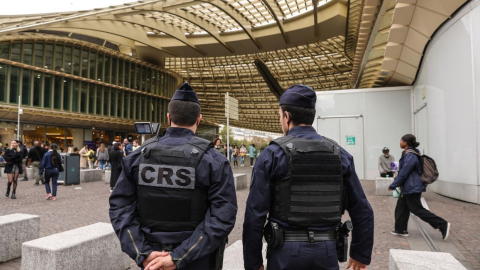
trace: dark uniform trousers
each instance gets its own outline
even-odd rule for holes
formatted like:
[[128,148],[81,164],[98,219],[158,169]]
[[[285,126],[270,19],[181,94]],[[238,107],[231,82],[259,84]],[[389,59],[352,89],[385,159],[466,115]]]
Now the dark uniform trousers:
[[424,221],[430,224],[433,228],[438,229],[442,225],[447,223],[445,220],[437,216],[424,208],[421,202],[421,193],[415,193],[411,194],[402,194],[398,199],[395,211],[395,231],[407,231],[408,223],[410,212],[412,213]]
[[336,245],[334,241],[324,241],[322,242],[309,243],[307,242],[285,242],[281,249],[271,249],[271,253],[267,263],[267,270],[296,270],[294,269],[303,270],[339,270],[338,259],[336,249]]

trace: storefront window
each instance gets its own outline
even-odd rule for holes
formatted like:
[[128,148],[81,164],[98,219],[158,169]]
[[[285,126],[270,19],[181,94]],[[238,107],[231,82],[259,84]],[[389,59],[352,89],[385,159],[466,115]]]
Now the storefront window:
[[66,140],[65,139],[66,135],[65,131],[65,127],[61,127],[47,126],[46,137],[47,141],[49,144],[54,143],[56,143],[61,150],[65,149]]
[[28,125],[23,125],[24,142],[25,140],[26,144],[33,144],[34,141],[38,141],[42,143],[44,142],[45,138],[44,139],[45,133],[45,128],[42,124],[42,126],[30,124],[26,124]]
[[25,69],[23,70],[22,89],[22,105],[30,105],[31,97],[31,88],[32,84],[31,83],[32,75],[32,71],[30,70]]

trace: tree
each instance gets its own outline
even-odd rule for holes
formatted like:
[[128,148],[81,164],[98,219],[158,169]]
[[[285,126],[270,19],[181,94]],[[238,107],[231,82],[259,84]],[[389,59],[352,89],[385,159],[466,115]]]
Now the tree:
[[[227,142],[227,130],[226,126],[223,126],[222,131],[221,129],[219,136],[220,134],[220,139],[221,139],[223,144],[226,144]],[[229,133],[230,145],[232,145],[234,140],[233,139],[233,133],[232,128],[229,128]]]

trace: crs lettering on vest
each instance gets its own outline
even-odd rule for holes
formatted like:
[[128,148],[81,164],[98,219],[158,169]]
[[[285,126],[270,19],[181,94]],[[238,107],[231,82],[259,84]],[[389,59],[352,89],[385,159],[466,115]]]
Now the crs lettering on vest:
[[168,188],[183,189],[195,189],[195,168],[191,167],[176,166],[170,165],[140,164],[139,169],[139,185],[148,186]]

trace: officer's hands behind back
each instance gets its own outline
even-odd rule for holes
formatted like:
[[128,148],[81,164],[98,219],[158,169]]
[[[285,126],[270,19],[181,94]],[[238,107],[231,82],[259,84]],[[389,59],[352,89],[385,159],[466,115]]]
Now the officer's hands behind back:
[[367,269],[367,265],[359,262],[352,258],[349,258],[349,261],[347,266],[346,269],[348,269],[352,268],[352,270],[365,270]]

